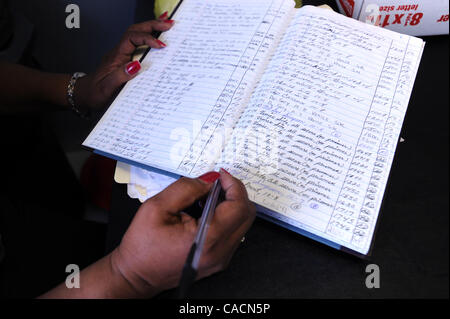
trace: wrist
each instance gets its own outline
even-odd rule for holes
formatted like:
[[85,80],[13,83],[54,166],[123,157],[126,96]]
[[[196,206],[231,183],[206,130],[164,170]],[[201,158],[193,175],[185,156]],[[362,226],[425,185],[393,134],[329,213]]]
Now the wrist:
[[48,73],[37,71],[32,70],[30,75],[26,74],[33,80],[34,85],[30,85],[31,89],[30,99],[38,101],[44,103],[48,103],[52,105],[65,107],[70,108],[69,102],[67,99],[67,86],[70,80],[71,75],[67,74],[56,74]]
[[83,109],[92,107],[93,106],[91,102],[90,93],[90,85],[91,87],[90,80],[91,75],[86,75],[86,76],[79,78],[74,88],[74,93],[73,93],[75,104],[76,102],[77,107],[83,108]]
[[118,286],[123,287],[122,292],[121,298],[149,298],[154,296],[162,291],[162,290],[155,287],[150,284],[135,272],[129,260],[126,260],[120,250],[120,246],[110,254],[111,272],[113,277]]
[[109,298],[139,298],[140,296],[139,291],[135,289],[132,283],[128,280],[126,276],[117,264],[117,258],[115,255],[115,251],[114,251],[106,257],[107,259],[110,286],[109,293]]
[[85,269],[80,274],[80,287],[77,289],[70,289],[63,283],[38,298],[53,299],[96,299],[139,298],[142,296],[133,286],[116,266],[115,261],[114,252],[99,260]]
[[88,93],[90,88],[87,79],[87,75],[80,72],[75,72],[72,76],[67,86],[67,100],[71,110],[79,116],[87,119],[90,115],[90,110],[87,103],[88,99]]

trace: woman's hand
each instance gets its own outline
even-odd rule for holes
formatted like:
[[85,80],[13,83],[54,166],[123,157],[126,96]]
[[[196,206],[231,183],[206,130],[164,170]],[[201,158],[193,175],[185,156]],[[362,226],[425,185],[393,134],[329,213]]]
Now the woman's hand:
[[255,209],[249,200],[244,186],[241,182],[222,170],[220,174],[215,172],[206,174],[196,179],[182,178],[143,204],[137,212],[120,245],[110,254],[88,267],[80,273],[80,289],[68,289],[63,283],[40,298],[140,298],[151,297],[164,290],[176,287],[180,280],[183,267],[198,229],[198,221],[182,211],[209,192],[215,180],[219,178],[225,194],[225,200],[217,206],[207,234],[200,261],[197,279],[208,276],[225,268],[255,218]]
[[141,67],[138,61],[130,62],[133,54],[138,46],[146,45],[152,48],[160,49],[166,46],[165,44],[151,35],[152,31],[167,31],[173,26],[173,20],[164,20],[165,14],[158,19],[133,25],[128,29],[117,46],[109,53],[104,58],[100,66],[96,72],[78,80],[75,89],[75,103],[80,106],[89,107],[101,107],[107,105],[117,91],[122,85],[136,76]]
[[131,285],[140,296],[151,296],[161,291],[178,286],[184,264],[198,228],[198,221],[181,211],[208,193],[216,179],[220,177],[221,185],[225,193],[225,201],[218,205],[209,228],[199,265],[198,279],[205,277],[222,270],[227,266],[234,252],[240,244],[243,237],[250,227],[255,217],[255,209],[249,200],[244,186],[241,182],[222,170],[220,174],[216,173],[210,173],[196,179],[183,178],[174,183],[159,194],[145,202],[138,211],[131,225],[125,235],[120,245],[111,255],[112,265]]
[[[157,31],[168,31],[172,26],[174,21],[166,19],[167,14],[163,14],[159,19],[131,26],[126,32],[118,46],[106,56],[97,71],[78,80],[75,86],[74,98],[76,107],[82,109],[88,107],[92,108],[106,106],[111,100],[121,85],[135,77],[140,69],[140,62],[130,62],[133,53],[138,46],[145,45],[159,49],[166,45],[153,37],[150,32]],[[43,72],[23,66],[6,62],[0,61],[0,112],[11,113],[22,111],[41,111],[41,105],[55,105],[67,107],[71,107],[67,98],[67,87],[71,78],[71,74],[60,74]]]

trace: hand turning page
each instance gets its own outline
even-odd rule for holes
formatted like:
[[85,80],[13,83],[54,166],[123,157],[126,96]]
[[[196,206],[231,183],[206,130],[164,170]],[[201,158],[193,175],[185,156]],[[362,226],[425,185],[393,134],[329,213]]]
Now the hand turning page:
[[289,20],[287,15],[292,15],[294,2],[281,0],[215,1],[192,0],[183,2],[173,18],[177,23],[160,37],[168,47],[160,50],[152,49],[143,62],[144,72],[127,84],[84,144],[111,154],[182,175],[195,176],[213,167],[220,153],[215,150],[215,157],[205,150],[210,143],[217,149],[217,139],[223,135],[215,131],[217,127],[232,129],[266,65],[269,57]]

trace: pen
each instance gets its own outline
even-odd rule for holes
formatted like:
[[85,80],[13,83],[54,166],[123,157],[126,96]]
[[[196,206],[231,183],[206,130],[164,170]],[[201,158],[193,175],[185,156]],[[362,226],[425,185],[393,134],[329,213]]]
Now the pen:
[[199,262],[209,226],[211,222],[218,200],[221,189],[220,179],[215,181],[215,182],[209,194],[200,219],[200,223],[198,231],[192,245],[183,269],[181,278],[178,289],[178,298],[184,298],[189,288],[194,281],[197,275]]

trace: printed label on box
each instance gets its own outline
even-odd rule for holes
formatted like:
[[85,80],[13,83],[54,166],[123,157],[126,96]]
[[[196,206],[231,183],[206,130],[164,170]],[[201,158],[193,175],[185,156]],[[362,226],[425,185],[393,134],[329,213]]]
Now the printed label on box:
[[431,1],[423,0],[344,0],[338,0],[337,2],[340,12],[346,15],[364,22],[402,33],[416,36],[424,35],[449,34],[449,4],[448,0],[435,0]]

